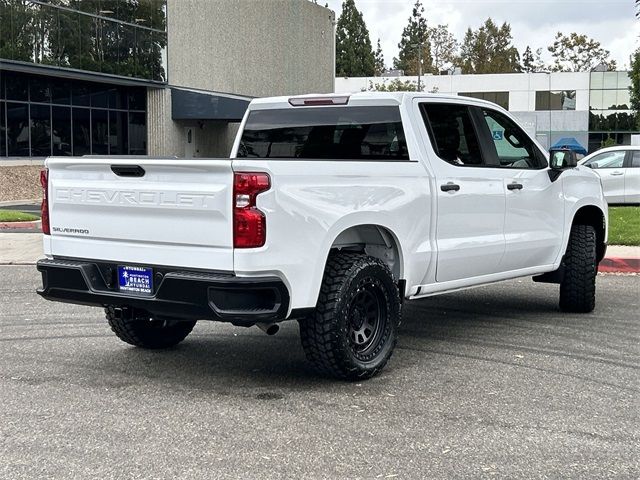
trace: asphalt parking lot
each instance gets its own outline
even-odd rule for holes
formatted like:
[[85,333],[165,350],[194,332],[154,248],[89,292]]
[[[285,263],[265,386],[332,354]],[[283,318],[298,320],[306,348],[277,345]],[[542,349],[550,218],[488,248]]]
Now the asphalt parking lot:
[[587,478],[638,479],[640,473],[640,276],[600,276],[596,312],[589,315],[564,315],[557,310],[557,287],[523,279],[407,304],[398,349],[382,376],[363,383],[344,383],[316,376],[304,360],[295,323],[285,324],[278,335],[270,338],[258,330],[201,322],[185,342],[171,351],[149,352],[127,346],[112,335],[99,310],[45,302],[34,293],[39,277],[33,266],[3,266],[0,271],[0,475],[1,479],[37,478],[475,478]]

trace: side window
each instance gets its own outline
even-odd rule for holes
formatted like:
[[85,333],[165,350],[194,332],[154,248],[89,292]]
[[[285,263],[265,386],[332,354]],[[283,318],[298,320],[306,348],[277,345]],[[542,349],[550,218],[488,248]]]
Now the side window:
[[482,165],[483,161],[477,135],[475,131],[468,107],[463,105],[432,103],[421,103],[421,109],[433,147],[440,158],[454,165]]
[[640,151],[634,151],[633,153],[630,167],[633,168],[640,168]]
[[515,122],[506,116],[499,112],[487,109],[482,109],[483,115],[495,148],[495,152],[499,161],[500,166],[508,168],[527,169],[543,168],[547,164],[542,153],[538,149],[533,142]]
[[622,168],[623,166],[626,153],[625,151],[614,151],[612,152],[608,152],[597,155],[585,163],[585,165],[593,169],[614,168]]

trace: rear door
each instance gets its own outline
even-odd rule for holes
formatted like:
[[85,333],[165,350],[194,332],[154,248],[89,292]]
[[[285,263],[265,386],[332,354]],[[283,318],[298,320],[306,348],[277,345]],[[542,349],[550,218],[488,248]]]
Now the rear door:
[[640,150],[628,151],[627,166],[625,170],[625,203],[640,203]]
[[626,170],[624,166],[626,151],[622,150],[616,150],[614,151],[604,152],[595,156],[583,164],[595,170],[602,179],[603,188],[605,197],[608,203],[613,204],[625,202],[625,176]]
[[138,265],[174,266],[233,271],[232,211],[231,207],[233,176],[230,159],[196,160],[113,158],[49,158],[46,163],[49,170],[49,198],[51,237],[45,236],[45,252],[56,257],[78,258],[109,261]]
[[509,271],[552,264],[559,253],[564,229],[564,203],[562,181],[551,181],[548,172],[548,163],[546,157],[516,122],[501,112],[490,108],[477,108],[479,122],[483,127],[481,134],[486,138],[487,156],[500,164],[505,184],[506,196],[505,237],[506,247],[504,257],[500,268],[504,271]]
[[437,217],[436,224],[437,260],[436,281],[443,282],[480,276],[499,272],[499,265],[505,251],[504,231],[505,203],[505,185],[499,169],[486,163],[481,151],[478,135],[472,119],[469,107],[463,104],[451,103],[419,102],[419,108],[426,126],[434,155],[430,162],[436,179],[437,197]]

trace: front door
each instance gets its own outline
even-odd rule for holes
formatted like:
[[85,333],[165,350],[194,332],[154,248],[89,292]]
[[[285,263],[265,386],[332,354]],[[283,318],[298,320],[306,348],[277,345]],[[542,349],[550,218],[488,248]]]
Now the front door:
[[430,163],[436,179],[437,210],[436,231],[437,253],[436,282],[444,282],[481,276],[498,272],[505,248],[504,234],[505,200],[505,188],[503,179],[498,168],[492,168],[484,162],[477,133],[468,106],[461,103],[430,103],[420,102],[419,107],[430,141],[427,150],[430,154]]
[[564,229],[564,201],[562,186],[562,181],[551,181],[548,172],[548,163],[546,157],[525,132],[506,114],[490,108],[480,108],[476,110],[479,122],[485,129],[481,134],[486,140],[487,156],[495,159],[500,165],[505,185],[506,197],[505,235],[506,248],[505,254],[500,266],[501,271],[508,271],[553,264],[560,251]]

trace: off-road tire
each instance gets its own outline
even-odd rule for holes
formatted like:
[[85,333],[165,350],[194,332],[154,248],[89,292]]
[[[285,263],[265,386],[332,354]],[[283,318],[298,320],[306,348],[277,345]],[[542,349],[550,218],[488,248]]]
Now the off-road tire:
[[587,225],[573,225],[571,231],[567,249],[564,259],[564,276],[560,286],[560,309],[566,312],[587,313],[593,311],[595,304],[595,286],[597,273],[596,250],[596,235],[594,227]]
[[132,312],[128,315],[122,315],[113,307],[107,307],[105,310],[107,320],[112,330],[118,338],[127,343],[139,347],[149,349],[162,349],[171,347],[176,345],[183,341],[195,326],[196,321],[185,321],[168,323],[156,320],[150,321],[148,317],[136,312]]
[[[397,332],[401,317],[401,307],[398,288],[387,265],[375,258],[357,253],[330,254],[325,270],[318,302],[314,313],[299,322],[302,345],[307,358],[320,373],[346,380],[358,380],[372,377],[381,371],[392,355],[397,339]],[[370,324],[370,320],[374,321],[375,328]],[[370,344],[364,341],[369,338]],[[367,328],[370,332],[367,338]]]

